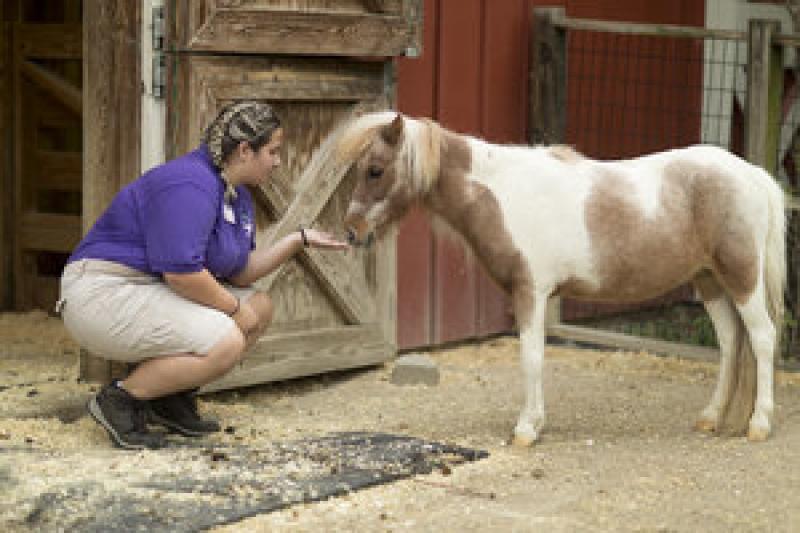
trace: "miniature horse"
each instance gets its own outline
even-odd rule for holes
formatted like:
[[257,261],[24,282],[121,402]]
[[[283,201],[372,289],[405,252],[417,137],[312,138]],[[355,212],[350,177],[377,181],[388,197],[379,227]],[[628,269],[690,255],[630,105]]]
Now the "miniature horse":
[[[414,202],[423,205],[463,236],[495,281],[510,294],[519,331],[526,400],[514,430],[514,445],[529,446],[537,439],[545,421],[542,381],[546,301],[551,295],[605,302],[633,302],[658,296],[684,283],[692,282],[712,319],[719,340],[721,355],[719,377],[711,400],[694,426],[710,433],[724,426],[757,441],[768,438],[773,407],[773,358],[782,311],[785,276],[785,227],[783,193],[767,172],[717,147],[699,146],[666,151],[634,159],[608,162],[590,159],[565,146],[538,147],[502,146],[450,132],[433,121],[412,119],[389,111],[354,117],[330,135],[327,150],[341,172],[355,172],[356,183],[345,221],[351,243],[364,244],[400,218]],[[732,421],[735,409],[745,412]]]

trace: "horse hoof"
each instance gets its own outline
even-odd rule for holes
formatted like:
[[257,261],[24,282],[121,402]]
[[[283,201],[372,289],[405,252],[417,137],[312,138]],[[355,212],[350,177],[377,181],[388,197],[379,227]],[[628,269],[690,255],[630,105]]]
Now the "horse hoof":
[[747,437],[748,441],[753,442],[762,442],[767,440],[769,436],[769,430],[764,428],[753,428],[751,427],[748,431]]
[[525,448],[532,447],[535,441],[534,438],[517,435],[512,437],[511,445],[520,448]]
[[711,434],[716,432],[717,428],[716,423],[710,420],[704,419],[700,419],[695,422],[694,427],[695,430],[700,432],[707,433]]

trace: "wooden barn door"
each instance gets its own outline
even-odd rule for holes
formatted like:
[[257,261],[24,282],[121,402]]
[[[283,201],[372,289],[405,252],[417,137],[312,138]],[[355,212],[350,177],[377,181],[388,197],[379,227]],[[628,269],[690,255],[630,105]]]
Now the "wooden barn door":
[[65,3],[73,8],[60,11],[62,21],[43,23],[20,22],[13,25],[12,63],[14,132],[13,137],[14,160],[12,222],[12,247],[15,308],[23,310],[34,308],[52,309],[58,293],[58,279],[67,257],[81,237],[82,127],[82,37],[80,6],[77,2]]
[[[346,175],[334,180],[298,180],[315,147],[337,123],[357,109],[365,110],[391,107],[394,92],[392,63],[383,56],[397,55],[418,44],[417,1],[346,1],[308,0],[299,9],[297,1],[256,1],[247,3],[212,0],[179,7],[177,12],[167,14],[173,52],[168,54],[167,129],[169,158],[185,152],[198,145],[204,127],[224,104],[241,99],[260,99],[272,104],[282,121],[285,133],[283,165],[268,185],[255,190],[259,246],[268,246],[304,224],[342,235],[342,222],[353,184]],[[274,323],[239,369],[203,389],[209,391],[377,363],[391,358],[396,352],[395,239],[393,235],[369,250],[343,253],[305,250],[278,271],[257,283],[258,288],[268,291],[276,307]]]

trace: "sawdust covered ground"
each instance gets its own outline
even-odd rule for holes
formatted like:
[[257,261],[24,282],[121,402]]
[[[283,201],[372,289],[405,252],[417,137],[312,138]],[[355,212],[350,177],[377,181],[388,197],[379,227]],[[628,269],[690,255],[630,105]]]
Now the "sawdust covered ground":
[[[750,444],[743,439],[710,437],[692,432],[689,425],[711,395],[717,365],[634,353],[594,351],[560,346],[548,347],[544,374],[548,422],[540,444],[522,451],[506,445],[523,398],[515,338],[502,338],[430,353],[439,366],[442,382],[437,386],[395,386],[388,382],[392,364],[209,395],[201,400],[202,410],[219,418],[228,431],[210,438],[212,443],[254,446],[341,431],[377,431],[411,436],[486,450],[491,456],[474,463],[373,488],[323,502],[303,504],[227,526],[215,531],[600,531],[794,531],[800,521],[800,375],[779,373],[776,380],[775,431],[768,443]],[[94,387],[76,382],[77,350],[56,320],[41,313],[0,315],[0,448],[84,452],[92,457],[93,470],[102,478],[104,465],[123,460],[112,450],[104,433],[84,415],[84,404]],[[148,469],[148,461],[136,455],[137,468]],[[47,472],[35,470],[41,484],[47,485]],[[62,477],[65,470],[78,466],[53,464]]]

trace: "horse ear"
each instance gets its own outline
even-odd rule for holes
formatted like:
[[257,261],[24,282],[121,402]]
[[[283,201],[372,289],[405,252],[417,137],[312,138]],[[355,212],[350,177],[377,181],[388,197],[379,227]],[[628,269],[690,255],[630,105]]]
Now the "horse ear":
[[392,146],[396,145],[403,135],[404,123],[402,116],[399,112],[391,123],[383,127],[381,131],[381,136],[386,143]]

